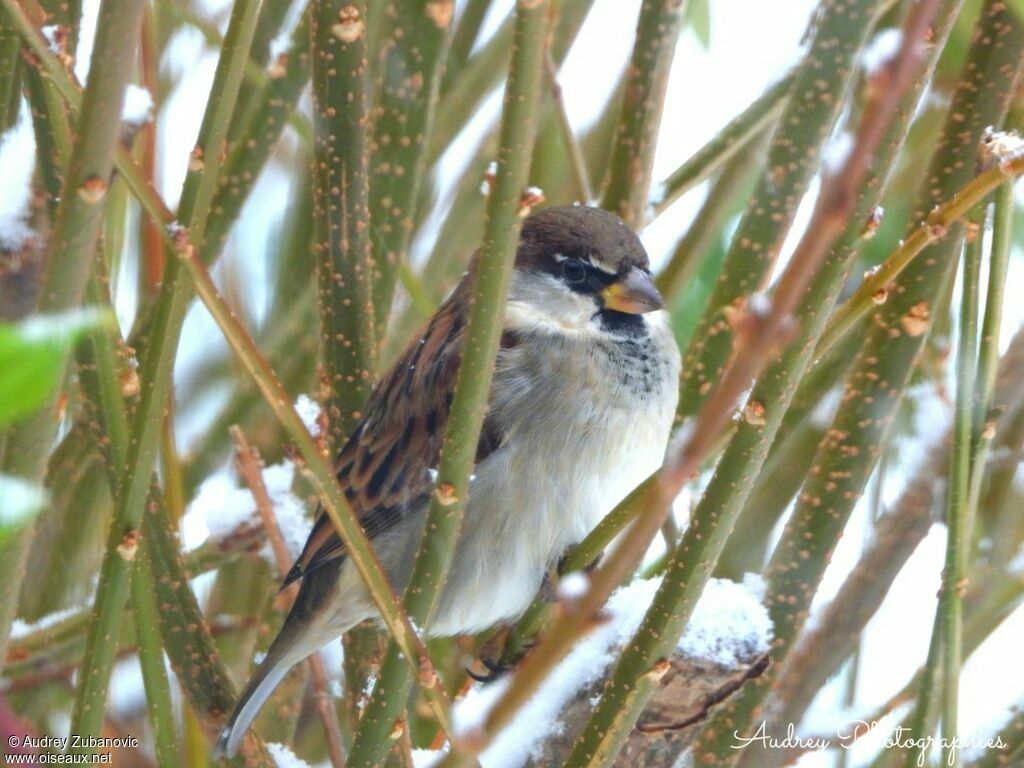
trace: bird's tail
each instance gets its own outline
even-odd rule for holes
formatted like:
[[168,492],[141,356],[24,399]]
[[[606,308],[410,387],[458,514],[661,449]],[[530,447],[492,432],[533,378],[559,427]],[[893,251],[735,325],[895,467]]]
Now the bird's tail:
[[[231,757],[236,754],[246,732],[261,708],[290,669],[296,664],[370,615],[370,610],[350,594],[348,601],[339,601],[338,595],[352,589],[343,578],[339,584],[342,560],[336,559],[327,566],[305,576],[301,583],[298,595],[278,635],[242,693],[214,749],[217,755]],[[353,571],[350,576],[358,586],[358,578]]]
[[230,717],[217,742],[214,753],[219,756],[234,757],[248,729],[264,704],[291,668],[320,647],[304,641],[303,633],[289,632],[286,628],[273,642],[265,657],[242,692]]

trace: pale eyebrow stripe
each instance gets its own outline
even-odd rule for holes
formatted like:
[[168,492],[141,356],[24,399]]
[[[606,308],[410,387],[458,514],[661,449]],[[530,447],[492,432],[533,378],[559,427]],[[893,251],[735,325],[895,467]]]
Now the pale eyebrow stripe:
[[[609,269],[602,263],[595,260],[592,254],[588,254],[586,260],[591,266],[605,274],[611,276],[615,276],[617,272]],[[561,263],[569,259],[569,257],[561,253],[555,252],[553,257],[557,263]]]

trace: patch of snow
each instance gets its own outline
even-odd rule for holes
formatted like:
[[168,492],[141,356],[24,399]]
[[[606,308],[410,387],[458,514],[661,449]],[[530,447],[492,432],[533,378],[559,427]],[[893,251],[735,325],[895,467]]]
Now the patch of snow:
[[447,749],[436,750],[424,749],[413,749],[411,753],[414,768],[434,768],[447,754]]
[[27,105],[22,103],[18,122],[0,137],[0,178],[3,182],[0,186],[0,250],[19,251],[34,234],[27,222],[31,197],[31,181],[35,166],[35,140]]
[[[527,704],[481,756],[483,768],[518,768],[534,755],[539,744],[562,729],[559,715],[565,705],[586,688],[599,680],[615,659],[620,648],[631,640],[661,584],[661,578],[636,581],[616,591],[605,606],[607,621],[579,642],[568,656],[552,672]],[[764,586],[751,576],[741,584],[722,579],[712,579],[697,605],[690,623],[679,644],[681,651],[718,663],[734,664],[766,651],[771,638],[771,623],[757,593]],[[506,678],[472,690],[454,706],[453,723],[456,735],[466,735],[480,727],[495,703],[509,686]]]
[[557,588],[557,594],[560,599],[569,600],[577,600],[585,595],[589,587],[589,579],[583,572],[575,571],[562,576],[558,581]]
[[18,619],[13,620],[9,636],[14,640],[49,628],[73,616],[90,610],[90,606],[82,606],[65,609],[48,614],[34,622],[28,623]]
[[198,547],[208,538],[218,541],[227,537],[244,525],[258,525],[258,520],[252,493],[246,488],[239,488],[225,473],[208,477],[200,486],[196,496],[189,505],[182,521],[185,547],[189,550]]
[[132,128],[138,128],[152,121],[154,103],[151,93],[146,88],[133,84],[129,84],[126,89],[124,97],[124,104],[122,110],[122,121]]
[[825,429],[831,424],[840,405],[844,390],[843,385],[838,385],[828,390],[811,411],[809,416],[810,424],[817,429],[821,430]]
[[297,558],[301,553],[310,531],[310,521],[304,504],[292,492],[295,470],[295,465],[288,460],[263,469],[263,480],[274,509],[276,521],[285,544],[292,558]]
[[823,170],[829,175],[833,175],[843,169],[854,145],[854,136],[847,131],[842,131],[832,136],[822,149],[822,162]]
[[265,746],[273,759],[277,768],[311,768],[310,764],[300,759],[292,752],[290,748],[282,744],[274,742],[268,742]]
[[683,636],[678,643],[678,648],[687,655],[707,660],[725,666],[735,666],[767,651],[773,635],[773,624],[762,602],[765,590],[764,580],[754,574],[747,574],[741,584],[725,579],[710,579],[696,606]]
[[[261,525],[253,496],[248,488],[237,484],[236,480],[224,472],[210,477],[202,483],[194,500],[190,503],[183,521],[183,536],[185,547],[190,550],[200,546],[206,539],[221,540],[231,535],[241,527]],[[310,525],[305,506],[291,490],[295,472],[295,465],[290,460],[262,469],[263,481],[274,510],[276,520],[286,546],[293,557],[298,557],[309,533]],[[273,563],[268,545],[263,554]]]
[[754,315],[760,318],[765,318],[769,316],[772,310],[772,301],[770,296],[763,292],[758,291],[753,293],[748,297],[747,306],[748,310]]
[[322,410],[319,404],[314,400],[305,394],[300,394],[297,399],[294,405],[296,411],[312,437],[316,438],[320,436],[321,430],[319,420]]
[[887,64],[898,52],[903,40],[903,34],[901,30],[896,28],[888,28],[877,34],[864,49],[861,55],[861,64],[866,73],[873,74],[877,72]]

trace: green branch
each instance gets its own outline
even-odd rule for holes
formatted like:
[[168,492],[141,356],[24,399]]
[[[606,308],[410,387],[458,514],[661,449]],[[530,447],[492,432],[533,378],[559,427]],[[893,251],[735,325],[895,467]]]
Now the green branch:
[[372,287],[373,267],[371,249],[367,149],[369,75],[365,34],[366,1],[316,0],[312,7],[312,84],[314,120],[314,216],[320,315],[322,324],[324,371],[330,394],[325,405],[329,418],[329,445],[340,447],[356,423],[373,384],[376,350]]
[[[105,1],[101,7],[97,24],[96,52],[76,131],[77,138],[66,175],[62,198],[48,245],[46,264],[38,305],[39,312],[52,313],[73,309],[81,304],[102,219],[103,205],[111,173],[125,88],[134,62],[135,46],[143,3],[139,0]],[[13,426],[7,436],[2,472],[34,482],[41,477],[57,426],[56,393],[31,417]],[[6,643],[31,538],[31,526],[27,526],[0,545],[0,653]],[[25,17],[13,0],[2,1],[13,22]],[[99,735],[97,728],[75,732]],[[31,34],[40,34],[29,25]]]
[[454,0],[409,2],[390,2],[393,25],[382,55],[381,84],[374,112],[374,146],[370,182],[370,219],[373,223],[374,304],[376,327],[384,329],[390,313],[398,270],[405,262],[415,219],[415,208],[425,167],[427,137],[431,135],[454,12]]
[[632,55],[627,68],[627,79],[621,104],[615,138],[603,188],[601,206],[618,214],[622,219],[636,229],[643,224],[646,213],[654,155],[671,65],[685,14],[686,3],[680,0],[644,0],[641,8]]
[[[951,468],[948,490],[946,514],[947,539],[945,563],[937,610],[940,618],[942,639],[941,706],[942,733],[944,744],[942,751],[943,761],[952,768],[960,765],[954,741],[959,729],[959,696],[963,623],[963,589],[966,576],[970,526],[974,516],[969,508],[971,475],[979,470],[972,465],[974,439],[975,391],[978,356],[978,324],[981,278],[982,238],[978,231],[964,250],[958,348],[956,362],[956,383]],[[977,222],[983,227],[986,207],[981,206]]]
[[[167,264],[155,317],[154,332],[146,339],[140,371],[141,397],[135,414],[129,451],[117,490],[115,514],[103,561],[85,658],[71,723],[75,733],[99,735],[103,717],[103,706],[114,658],[115,643],[127,598],[133,560],[124,556],[126,542],[137,536],[149,492],[166,405],[170,390],[178,339],[190,293],[187,281],[179,279],[180,265],[173,261]],[[196,146],[184,184],[180,209],[183,219],[203,232],[229,124],[253,33],[259,5],[258,0],[244,0],[235,5]],[[107,46],[123,46],[123,41],[109,42]],[[97,43],[97,52],[106,50]]]

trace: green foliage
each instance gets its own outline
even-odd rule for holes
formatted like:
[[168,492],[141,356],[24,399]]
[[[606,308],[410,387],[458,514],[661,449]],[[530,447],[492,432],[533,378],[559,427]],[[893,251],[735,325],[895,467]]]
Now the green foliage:
[[42,406],[59,386],[64,375],[66,357],[73,344],[85,331],[98,326],[106,316],[98,310],[76,310],[58,315],[38,315],[17,325],[0,324],[0,419],[0,428],[25,417]]

